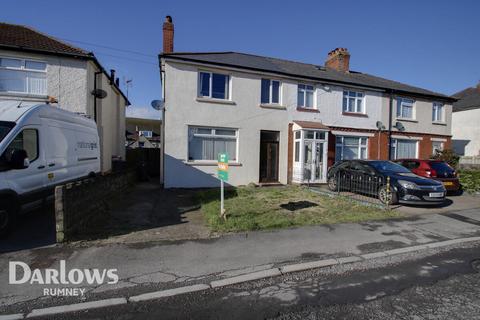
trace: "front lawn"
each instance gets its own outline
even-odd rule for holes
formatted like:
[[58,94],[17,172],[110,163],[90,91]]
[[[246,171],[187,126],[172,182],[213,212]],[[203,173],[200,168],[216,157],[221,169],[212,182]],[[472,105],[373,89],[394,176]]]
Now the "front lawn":
[[213,231],[224,232],[282,228],[294,226],[366,221],[400,217],[399,213],[370,206],[363,205],[340,197],[333,198],[315,193],[304,187],[296,186],[268,187],[258,188],[251,186],[226,190],[225,208],[227,213],[227,222],[219,217],[220,203],[219,189],[202,191],[197,195],[200,202],[202,211],[208,224]]
[[480,191],[480,170],[463,170],[459,171],[459,179],[461,183],[464,190],[471,193]]

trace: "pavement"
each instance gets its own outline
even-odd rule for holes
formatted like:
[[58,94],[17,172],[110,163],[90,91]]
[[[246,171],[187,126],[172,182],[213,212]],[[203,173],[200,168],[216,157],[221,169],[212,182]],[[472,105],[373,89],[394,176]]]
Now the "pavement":
[[[427,249],[426,245],[456,239],[480,236],[480,209],[470,209],[446,213],[428,214],[400,219],[362,223],[315,226],[269,231],[252,232],[227,235],[215,239],[166,242],[99,244],[92,246],[60,245],[0,254],[0,303],[4,313],[28,313],[33,309],[78,303],[138,296],[154,291],[172,290],[189,286],[200,286],[206,283],[213,287],[215,282],[221,287],[222,281],[240,276],[251,277],[256,274],[276,275],[270,270],[284,270],[292,265],[322,261],[331,259],[355,262],[358,256],[369,254],[374,257],[377,252],[393,251],[397,254],[409,251],[403,248],[419,246],[416,250]],[[67,269],[78,268],[118,269],[119,281],[116,285],[81,285],[87,291],[83,297],[43,297],[43,288],[49,286],[34,284],[12,285],[8,283],[8,261],[23,261],[33,268],[59,268],[59,260],[66,260]]]

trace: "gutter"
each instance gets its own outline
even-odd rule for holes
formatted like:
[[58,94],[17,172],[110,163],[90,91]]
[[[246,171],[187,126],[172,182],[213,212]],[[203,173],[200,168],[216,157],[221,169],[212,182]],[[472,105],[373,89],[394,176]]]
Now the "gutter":
[[360,84],[346,81],[326,79],[321,78],[302,75],[295,74],[284,72],[273,71],[260,68],[238,66],[226,63],[209,62],[177,56],[163,53],[159,55],[159,59],[168,59],[186,61],[197,63],[209,64],[210,65],[227,67],[241,69],[250,70],[265,73],[272,73],[281,75],[289,77],[300,78],[306,79],[314,81],[329,82],[333,84],[341,84],[349,86],[355,85],[378,90],[383,91],[390,90],[390,92],[394,92],[400,95],[406,95],[414,97],[420,97],[438,100],[436,101],[450,102],[452,103],[458,101],[458,99],[452,97],[440,95],[414,93],[408,91],[398,90],[382,87],[365,84]]
[[[0,45],[0,49],[15,51],[20,51],[40,54],[56,56],[60,56],[70,58],[88,60],[92,61],[101,72],[105,74],[106,77],[110,80],[110,76],[100,63],[93,53],[83,54],[68,53],[64,52],[59,52],[51,50],[42,50],[18,46]],[[112,86],[120,93],[126,102],[127,107],[131,104],[129,100],[119,87],[115,83],[115,78],[110,86]]]

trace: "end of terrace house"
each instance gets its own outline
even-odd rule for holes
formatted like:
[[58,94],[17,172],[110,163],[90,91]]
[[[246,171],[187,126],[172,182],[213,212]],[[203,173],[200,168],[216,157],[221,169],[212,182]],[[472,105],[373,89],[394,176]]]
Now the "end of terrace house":
[[453,98],[439,93],[356,71],[350,69],[351,53],[345,48],[337,48],[329,52],[323,64],[311,64],[236,52],[174,52],[174,27],[171,17],[167,17],[163,27],[163,52],[159,57],[163,96],[165,100],[164,129],[163,180],[165,188],[180,187],[215,187],[220,184],[216,177],[218,153],[225,152],[229,155],[229,184],[234,186],[252,183],[326,183],[327,170],[335,161],[346,159],[428,158],[437,149],[450,148]]

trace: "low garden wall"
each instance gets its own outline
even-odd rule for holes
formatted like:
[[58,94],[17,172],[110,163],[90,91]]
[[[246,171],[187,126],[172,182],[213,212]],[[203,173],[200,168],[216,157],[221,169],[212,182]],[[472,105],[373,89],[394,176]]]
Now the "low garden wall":
[[109,218],[109,206],[108,201],[114,196],[120,192],[124,191],[135,183],[136,179],[136,175],[135,171],[127,171],[125,172],[118,172],[103,176],[81,180],[56,187],[55,192],[55,207],[56,229],[56,236],[57,242],[63,242],[86,236],[94,230],[101,224],[107,223]]

